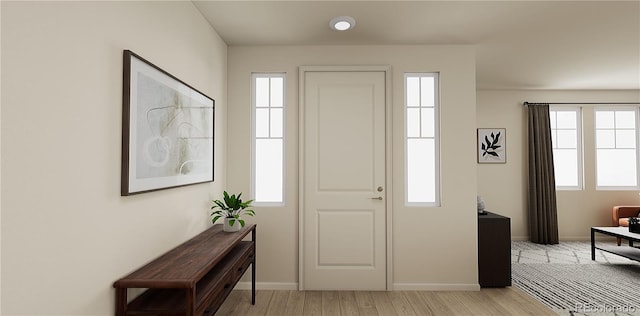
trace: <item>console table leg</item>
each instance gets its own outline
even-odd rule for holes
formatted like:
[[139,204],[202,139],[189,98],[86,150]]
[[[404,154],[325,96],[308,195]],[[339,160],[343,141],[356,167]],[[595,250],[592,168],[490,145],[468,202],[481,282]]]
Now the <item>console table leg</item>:
[[195,307],[196,293],[195,288],[190,288],[186,290],[186,314],[187,316],[191,316],[195,315]]
[[593,228],[592,227],[590,232],[591,246],[591,259],[594,260],[595,260],[595,232]]
[[118,316],[122,316],[126,315],[127,299],[127,288],[116,288],[116,308],[115,315]]
[[256,228],[255,226],[252,232],[252,241],[254,242],[253,255],[252,272],[252,305],[255,305],[256,289],[256,250],[257,246],[256,245]]

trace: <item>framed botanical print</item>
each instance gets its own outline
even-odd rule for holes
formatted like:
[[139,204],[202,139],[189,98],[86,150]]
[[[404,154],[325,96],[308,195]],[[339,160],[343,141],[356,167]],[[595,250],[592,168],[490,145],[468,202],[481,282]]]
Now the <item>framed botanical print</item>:
[[477,128],[477,155],[478,163],[506,163],[506,128]]

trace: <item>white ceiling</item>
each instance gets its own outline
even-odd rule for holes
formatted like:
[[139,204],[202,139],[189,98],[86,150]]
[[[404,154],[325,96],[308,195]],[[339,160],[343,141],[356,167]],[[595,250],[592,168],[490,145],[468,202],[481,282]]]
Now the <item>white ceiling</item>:
[[[640,1],[390,1],[194,1],[195,5],[229,46],[256,45],[423,45],[464,44],[475,45],[477,53],[477,84],[479,89],[640,89]],[[355,30],[339,33],[330,29],[328,23],[331,18],[342,15],[353,16],[357,22]]]

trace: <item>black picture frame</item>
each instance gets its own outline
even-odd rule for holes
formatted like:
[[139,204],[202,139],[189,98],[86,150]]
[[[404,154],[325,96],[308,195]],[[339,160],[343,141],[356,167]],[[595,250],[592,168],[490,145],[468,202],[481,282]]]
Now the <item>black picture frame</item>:
[[214,145],[215,101],[211,98],[155,65],[129,50],[123,50],[123,96],[121,194],[124,196],[214,181]]
[[506,143],[506,128],[477,128],[477,159],[479,164],[502,164],[506,163],[506,156],[507,152]]

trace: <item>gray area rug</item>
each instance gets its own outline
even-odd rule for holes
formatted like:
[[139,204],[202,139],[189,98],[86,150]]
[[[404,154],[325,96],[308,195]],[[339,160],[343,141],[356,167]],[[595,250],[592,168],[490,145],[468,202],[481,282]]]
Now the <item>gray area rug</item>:
[[512,284],[532,296],[561,315],[640,315],[640,263],[612,254],[597,250],[595,262],[591,259],[589,242],[562,242],[558,245],[540,245],[527,242],[516,241],[512,243]]

